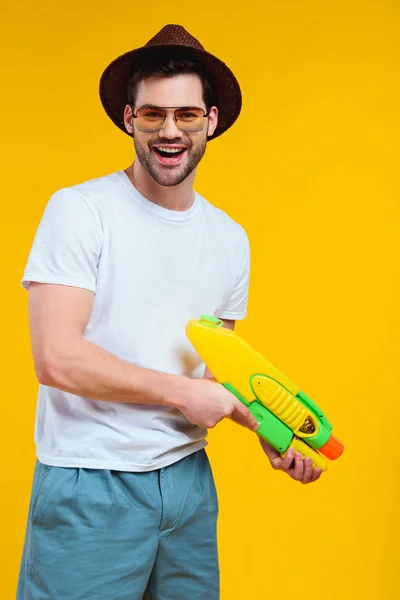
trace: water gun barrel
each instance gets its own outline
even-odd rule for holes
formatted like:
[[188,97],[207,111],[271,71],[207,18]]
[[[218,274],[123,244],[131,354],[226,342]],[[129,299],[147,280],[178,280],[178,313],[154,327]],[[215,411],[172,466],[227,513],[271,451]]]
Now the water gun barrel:
[[312,458],[314,465],[326,470],[326,463],[321,454],[333,461],[343,453],[344,445],[332,435],[332,426],[320,408],[286,376],[233,331],[223,327],[222,321],[206,315],[198,319],[191,319],[186,326],[186,334],[194,347],[217,381],[222,384],[246,405],[259,422],[257,433],[284,456],[291,445],[304,455]]

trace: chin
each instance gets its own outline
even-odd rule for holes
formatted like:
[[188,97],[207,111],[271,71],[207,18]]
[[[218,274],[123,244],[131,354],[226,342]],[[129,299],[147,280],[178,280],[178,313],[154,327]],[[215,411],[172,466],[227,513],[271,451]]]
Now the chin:
[[156,169],[151,168],[148,172],[153,179],[160,185],[164,187],[173,187],[183,182],[190,174],[193,170],[182,170],[179,172],[173,172],[166,173],[160,172]]
[[183,176],[185,177],[175,178],[167,180],[160,178],[153,177],[154,180],[160,185],[164,187],[174,187],[178,185],[184,181],[187,177],[187,175]]

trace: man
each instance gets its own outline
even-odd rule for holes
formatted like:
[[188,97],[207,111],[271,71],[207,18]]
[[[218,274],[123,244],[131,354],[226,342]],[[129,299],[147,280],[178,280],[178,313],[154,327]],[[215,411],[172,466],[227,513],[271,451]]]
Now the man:
[[[17,599],[75,600],[93,598],[112,600],[164,599],[187,600],[219,598],[219,585],[216,534],[217,502],[212,475],[205,451],[206,430],[228,417],[255,431],[257,423],[249,411],[207,372],[185,336],[186,321],[205,312],[219,317],[229,329],[246,314],[249,273],[249,245],[244,229],[192,190],[196,169],[208,143],[229,128],[240,114],[241,92],[233,73],[180,26],[168,25],[144,46],[117,58],[102,74],[99,93],[106,112],[118,127],[133,137],[137,158],[128,169],[56,192],[49,201],[35,238],[22,281],[29,294],[29,311],[34,364],[40,381],[35,436],[38,455]],[[268,444],[262,444],[273,465],[306,484],[317,479],[321,472],[292,452],[283,460]]]

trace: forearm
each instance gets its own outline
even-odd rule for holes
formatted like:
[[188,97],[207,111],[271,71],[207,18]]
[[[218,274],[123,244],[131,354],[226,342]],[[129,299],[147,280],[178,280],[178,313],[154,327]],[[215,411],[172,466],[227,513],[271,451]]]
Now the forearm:
[[136,366],[118,357],[83,338],[73,346],[36,364],[36,370],[40,383],[66,391],[73,394],[93,399],[111,402],[151,404],[170,406],[178,406],[178,399],[182,394],[184,386],[189,384],[190,380],[182,376],[168,374]]

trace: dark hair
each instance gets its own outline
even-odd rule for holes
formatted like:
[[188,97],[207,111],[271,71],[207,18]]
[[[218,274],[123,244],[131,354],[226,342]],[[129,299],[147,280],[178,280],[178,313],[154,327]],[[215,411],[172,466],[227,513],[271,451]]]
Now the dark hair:
[[129,104],[134,105],[136,101],[137,87],[140,82],[152,76],[169,77],[180,74],[197,74],[200,78],[203,90],[203,100],[208,112],[215,103],[214,94],[210,83],[207,77],[201,70],[195,62],[186,59],[170,58],[164,58],[160,57],[160,59],[145,63],[138,68],[129,80],[127,86],[127,96]]

